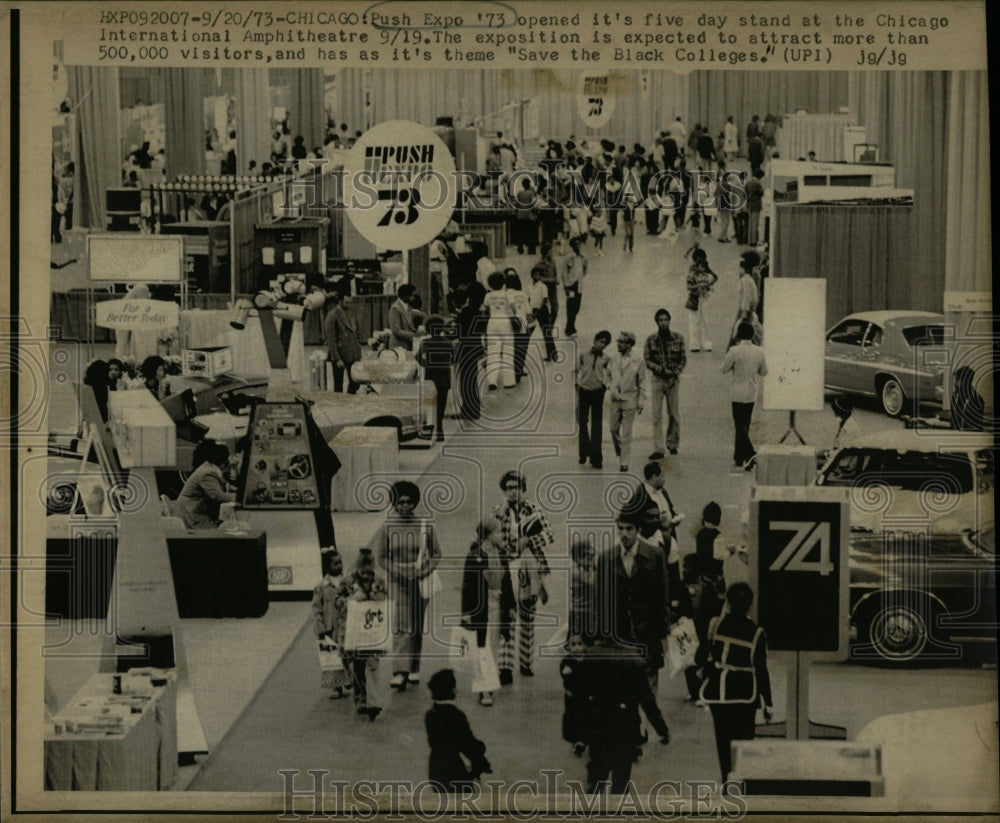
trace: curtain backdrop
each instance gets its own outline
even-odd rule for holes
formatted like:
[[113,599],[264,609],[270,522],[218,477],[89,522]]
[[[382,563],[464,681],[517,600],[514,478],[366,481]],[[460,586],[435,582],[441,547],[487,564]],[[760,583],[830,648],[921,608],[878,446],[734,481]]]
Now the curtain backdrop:
[[[323,145],[326,127],[326,117],[324,105],[324,74],[322,69],[276,69],[271,71],[272,86],[288,85],[291,90],[288,123],[292,138],[298,135],[302,135],[307,151],[311,151],[314,147]],[[410,72],[414,74],[422,74],[422,72]]]
[[746,126],[754,114],[760,115],[761,122],[768,113],[780,116],[805,109],[812,114],[837,113],[841,107],[848,106],[849,73],[830,71],[695,71],[690,74],[690,92],[685,124],[690,130],[697,122],[707,126],[713,137],[721,131],[728,116],[734,114],[734,122],[739,126],[741,142],[745,140]]
[[181,68],[164,68],[163,75],[166,129],[166,151],[165,166],[167,179],[174,179],[181,174],[203,174],[205,167],[205,148],[203,90],[203,69]]
[[947,200],[945,258],[945,289],[949,291],[992,291],[991,222],[991,182],[990,159],[988,77],[987,72],[951,72],[948,78],[949,105],[947,115]]
[[777,244],[774,250],[774,270],[779,276],[827,278],[827,328],[847,314],[866,310],[905,309],[940,311],[943,277],[939,275],[936,282],[927,282],[913,276],[910,250],[913,244],[915,221],[914,208],[909,206],[780,204],[775,207],[777,226]]
[[69,66],[67,70],[69,79],[69,94],[76,111],[80,143],[79,158],[76,213],[79,225],[102,230],[106,227],[105,189],[120,186],[120,170],[121,166],[119,124],[120,100],[118,70],[114,68]]
[[241,174],[247,173],[250,160],[256,160],[258,173],[262,168],[263,163],[269,161],[271,141],[270,120],[270,93],[267,69],[245,69],[236,73],[234,94],[236,102],[237,158],[237,172]]
[[337,120],[348,125],[350,134],[366,128],[366,98],[372,102],[369,116],[372,122],[408,118],[431,126],[438,116],[454,116],[456,125],[465,125],[478,117],[500,111],[505,105],[537,98],[541,100],[540,135],[564,140],[573,134],[578,138],[607,137],[630,145],[638,140],[650,146],[653,137],[679,114],[683,116],[687,109],[688,77],[664,71],[645,72],[626,70],[612,72],[615,110],[607,126],[596,131],[585,127],[577,112],[577,83],[581,70],[540,70],[459,71],[444,69],[414,71],[345,69],[339,73],[341,111],[336,113]]

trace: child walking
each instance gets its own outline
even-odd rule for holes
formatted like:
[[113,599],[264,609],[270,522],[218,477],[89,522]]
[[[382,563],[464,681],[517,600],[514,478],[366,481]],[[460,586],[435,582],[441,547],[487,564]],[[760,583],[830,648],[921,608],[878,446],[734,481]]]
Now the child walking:
[[562,721],[562,735],[564,740],[571,744],[573,752],[578,757],[582,755],[586,749],[591,724],[590,709],[593,685],[590,681],[589,667],[586,659],[587,647],[583,637],[578,633],[572,633],[567,640],[568,654],[560,661],[560,669],[564,690],[564,711]]
[[[375,562],[370,548],[361,548],[354,572],[340,584],[336,598],[338,621],[336,633],[337,644],[343,649],[347,621],[348,603],[352,601],[384,601],[386,597],[385,580],[376,577]],[[383,709],[377,705],[368,705],[368,673],[376,674],[381,651],[372,650],[344,650],[343,655],[344,662],[351,672],[357,713],[374,721]]]
[[[321,550],[321,558],[324,575],[313,591],[312,608],[314,619],[314,630],[319,642],[321,659],[338,649],[335,639],[339,621],[336,599],[343,577],[343,562],[336,547],[328,547]],[[322,672],[322,687],[332,689],[331,699],[341,699],[351,687],[352,675],[342,664],[339,669],[325,667]]]
[[425,728],[430,749],[429,762],[429,780],[438,792],[445,793],[472,791],[480,775],[492,771],[489,761],[485,758],[485,744],[474,736],[466,716],[455,704],[456,679],[452,669],[443,669],[433,674],[428,683],[434,703],[425,716]]

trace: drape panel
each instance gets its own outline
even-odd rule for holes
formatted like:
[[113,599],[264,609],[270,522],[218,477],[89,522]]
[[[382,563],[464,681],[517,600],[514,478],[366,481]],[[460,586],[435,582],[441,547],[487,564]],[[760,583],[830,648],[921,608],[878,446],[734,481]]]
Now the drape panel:
[[118,69],[112,68],[69,66],[67,70],[69,79],[69,95],[76,109],[80,143],[77,193],[80,198],[76,209],[79,225],[102,230],[106,227],[105,189],[120,186],[120,170],[122,159],[119,155],[120,138],[119,134],[120,100]]
[[925,282],[913,277],[911,253],[914,237],[914,208],[909,206],[780,204],[775,207],[777,226],[777,244],[774,250],[774,272],[783,277],[823,277],[827,279],[827,328],[847,314],[860,311],[890,309],[939,310],[943,277],[938,277],[937,282]]
[[[326,127],[326,117],[324,103],[324,74],[322,69],[272,69],[270,75],[273,86],[289,86],[291,91],[289,110],[288,123],[292,138],[299,135],[303,137],[307,151],[311,151],[314,147],[323,145]],[[266,109],[261,113],[266,115]]]
[[250,160],[256,160],[258,172],[270,158],[271,135],[269,114],[270,104],[270,89],[267,69],[245,69],[236,73],[235,88],[237,135],[237,169],[239,173],[247,173]]
[[205,151],[203,89],[205,70],[198,68],[162,68],[165,107],[166,133],[166,149],[165,166],[167,179],[174,179],[181,174],[203,174],[205,169]]
[[947,147],[947,198],[945,260],[945,289],[951,291],[988,291],[992,290],[991,223],[991,196],[988,79],[987,72],[951,72],[948,78]]
[[690,130],[697,122],[707,126],[713,138],[721,131],[728,116],[733,115],[743,142],[747,124],[755,113],[762,121],[769,112],[778,116],[805,109],[810,113],[835,113],[848,104],[848,72],[800,71],[695,71],[690,74],[690,91],[685,123]]
[[431,125],[438,116],[455,116],[457,125],[463,125],[480,116],[500,111],[508,103],[541,98],[540,134],[564,140],[572,134],[578,138],[606,137],[630,145],[637,140],[650,146],[653,137],[679,114],[683,116],[687,109],[688,77],[669,72],[626,70],[614,72],[612,79],[615,97],[615,110],[608,124],[599,131],[585,127],[577,112],[577,83],[581,71],[538,69],[533,70],[463,71],[440,69],[419,71],[344,69],[338,75],[341,91],[341,112],[336,113],[338,120],[348,124],[351,134],[357,129],[365,130],[366,94],[370,94],[373,122],[395,119],[408,119]]

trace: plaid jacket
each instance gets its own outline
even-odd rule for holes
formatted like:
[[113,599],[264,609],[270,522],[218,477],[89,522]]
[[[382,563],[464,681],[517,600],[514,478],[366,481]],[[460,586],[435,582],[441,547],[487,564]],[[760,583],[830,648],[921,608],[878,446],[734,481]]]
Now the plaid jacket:
[[[543,513],[530,503],[522,500],[517,505],[519,519],[522,523],[532,516],[540,525],[539,529],[526,538],[526,547],[537,560],[539,573],[546,575],[550,571],[544,551],[545,547],[555,542],[555,536]],[[503,549],[509,559],[515,559],[520,556],[516,544],[518,536],[512,509],[508,503],[504,502],[494,508],[493,515],[500,521],[503,544]]]
[[686,365],[686,350],[683,337],[678,332],[671,332],[669,342],[665,345],[659,333],[654,333],[647,338],[644,348],[644,360],[647,368],[654,378],[671,386],[676,382]]

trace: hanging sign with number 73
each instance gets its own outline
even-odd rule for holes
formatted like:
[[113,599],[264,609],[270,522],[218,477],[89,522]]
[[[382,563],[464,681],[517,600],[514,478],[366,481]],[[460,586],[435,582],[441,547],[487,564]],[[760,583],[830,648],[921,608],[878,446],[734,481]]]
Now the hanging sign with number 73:
[[751,510],[752,535],[757,545],[750,550],[751,584],[754,588],[757,620],[767,633],[770,649],[829,653],[838,660],[847,654],[849,610],[849,504],[845,489],[814,487],[761,487],[754,488]]
[[429,243],[445,228],[452,216],[457,190],[455,162],[445,143],[428,127],[409,121],[388,121],[377,125],[364,134],[350,151],[344,169],[344,204],[347,215],[359,233],[380,249],[409,250]]

